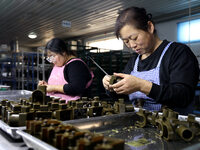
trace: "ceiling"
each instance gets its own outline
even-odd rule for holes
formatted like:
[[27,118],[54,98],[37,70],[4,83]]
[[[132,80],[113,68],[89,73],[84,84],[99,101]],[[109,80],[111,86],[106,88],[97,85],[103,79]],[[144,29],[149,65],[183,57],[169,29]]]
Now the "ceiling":
[[[94,35],[107,33],[114,30],[114,24],[119,11],[125,8],[132,6],[142,7],[146,8],[147,12],[151,12],[156,23],[173,19],[180,17],[187,16],[189,12],[189,6],[191,9],[191,14],[195,14],[200,12],[200,0],[0,0],[0,44],[7,44],[11,41],[17,39],[21,46],[33,47],[44,46],[48,40],[54,37],[58,37],[68,39],[79,39],[89,37]],[[30,39],[26,36],[31,32],[35,32],[39,35],[37,39]],[[71,22],[71,28],[62,26],[62,20],[66,20]]]

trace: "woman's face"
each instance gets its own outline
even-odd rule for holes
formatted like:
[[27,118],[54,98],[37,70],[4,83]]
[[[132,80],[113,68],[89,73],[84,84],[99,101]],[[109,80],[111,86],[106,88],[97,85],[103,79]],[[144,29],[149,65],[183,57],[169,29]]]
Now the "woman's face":
[[[154,36],[153,31],[154,31],[154,27],[150,26],[148,29],[148,31],[146,31],[139,29],[136,28],[132,25],[126,24],[128,25],[123,26],[120,31],[120,36],[121,38],[124,42],[128,48],[130,48],[137,53],[142,55],[145,54],[151,54],[154,50],[154,39],[153,41]],[[149,25],[154,25],[152,24],[151,24]]]
[[51,64],[52,62],[55,66],[59,67],[63,66],[66,61],[66,59],[65,55],[63,55],[53,52],[49,50],[47,52],[47,59]]

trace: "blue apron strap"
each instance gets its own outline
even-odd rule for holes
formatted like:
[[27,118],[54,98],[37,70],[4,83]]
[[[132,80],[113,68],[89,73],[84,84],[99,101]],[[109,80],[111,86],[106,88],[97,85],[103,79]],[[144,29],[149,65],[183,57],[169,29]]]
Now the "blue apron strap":
[[133,68],[134,72],[138,72],[138,67],[139,57],[142,55],[138,55],[135,62],[134,69]]
[[159,61],[157,65],[157,67],[160,67],[161,62],[164,55],[168,49],[169,47],[173,42],[172,42],[168,43],[168,44],[163,51],[160,57]]

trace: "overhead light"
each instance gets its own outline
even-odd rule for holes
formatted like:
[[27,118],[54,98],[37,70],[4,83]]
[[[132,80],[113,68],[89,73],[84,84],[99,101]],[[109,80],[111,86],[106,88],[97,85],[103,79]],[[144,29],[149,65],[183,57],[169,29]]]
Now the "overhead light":
[[37,38],[37,34],[34,32],[30,32],[28,35],[29,38],[33,39]]

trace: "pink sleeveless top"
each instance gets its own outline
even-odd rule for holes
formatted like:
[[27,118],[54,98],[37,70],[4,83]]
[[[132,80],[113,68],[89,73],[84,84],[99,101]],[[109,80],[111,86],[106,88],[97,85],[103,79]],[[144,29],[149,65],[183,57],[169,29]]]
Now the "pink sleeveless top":
[[[84,61],[78,58],[74,58],[76,59],[73,59],[66,63],[64,66],[60,67],[54,66],[51,72],[51,74],[48,80],[48,84],[51,85],[62,85],[67,84],[69,83],[65,80],[64,76],[64,72],[63,74],[65,66],[74,61],[79,60],[77,61],[82,61],[87,67],[90,72],[91,76],[92,76],[91,80],[87,83],[86,88],[88,88],[91,84],[94,76],[93,72],[89,70],[88,66],[86,65]],[[73,96],[67,95],[63,93],[52,92],[48,92],[47,95],[52,96],[60,97],[62,99],[66,100],[66,103],[71,100],[75,100],[79,99],[81,95]]]

